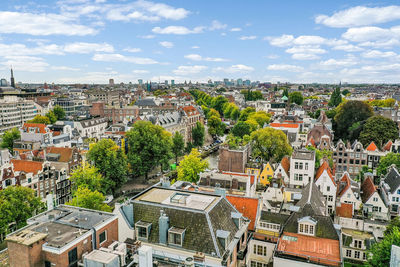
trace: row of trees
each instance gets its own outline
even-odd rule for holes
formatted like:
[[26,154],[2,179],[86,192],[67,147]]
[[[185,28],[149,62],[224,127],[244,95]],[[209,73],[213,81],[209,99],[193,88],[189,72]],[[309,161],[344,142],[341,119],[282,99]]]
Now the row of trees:
[[261,92],[256,90],[257,91],[253,91],[249,89],[247,90],[241,90],[241,94],[243,94],[245,99],[245,101],[254,101],[263,99],[263,96]]

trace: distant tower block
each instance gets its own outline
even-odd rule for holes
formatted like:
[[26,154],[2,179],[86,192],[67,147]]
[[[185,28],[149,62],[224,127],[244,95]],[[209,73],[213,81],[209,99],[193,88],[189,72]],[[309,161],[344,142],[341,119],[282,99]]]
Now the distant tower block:
[[13,73],[13,69],[11,67],[11,80],[10,78],[11,83],[11,87],[15,88],[15,81]]
[[110,86],[114,86],[114,79],[109,79],[109,84]]

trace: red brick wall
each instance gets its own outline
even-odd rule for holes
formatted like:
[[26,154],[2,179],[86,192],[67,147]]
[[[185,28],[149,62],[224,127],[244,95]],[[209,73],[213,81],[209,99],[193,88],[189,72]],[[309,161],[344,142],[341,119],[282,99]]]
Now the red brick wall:
[[45,241],[41,240],[29,246],[8,241],[7,245],[9,253],[9,262],[11,267],[38,267],[44,265],[43,259],[43,255],[41,251],[42,245]]
[[[113,243],[114,241],[118,241],[118,219],[115,219],[115,220],[106,226],[97,231],[96,236],[97,248],[102,247],[107,247]],[[99,235],[106,230],[107,232],[106,237],[107,237],[106,241],[100,245],[99,239]]]
[[242,152],[243,151],[230,151],[226,148],[221,147],[219,150],[219,159],[218,168],[220,171],[224,171],[237,172],[244,173],[245,169],[245,165],[247,162],[247,156],[245,153],[246,150]]

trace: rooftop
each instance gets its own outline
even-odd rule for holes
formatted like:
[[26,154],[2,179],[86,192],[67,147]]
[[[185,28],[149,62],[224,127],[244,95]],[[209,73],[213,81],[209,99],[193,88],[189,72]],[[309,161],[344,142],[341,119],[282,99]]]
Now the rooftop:
[[309,160],[313,160],[315,157],[315,151],[311,151],[306,149],[301,149],[297,150],[294,150],[292,156],[293,159]]

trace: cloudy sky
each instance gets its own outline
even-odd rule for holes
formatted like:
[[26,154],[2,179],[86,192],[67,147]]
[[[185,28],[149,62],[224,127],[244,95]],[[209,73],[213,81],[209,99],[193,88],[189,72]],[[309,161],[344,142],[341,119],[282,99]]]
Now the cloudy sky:
[[193,1],[183,0],[156,2],[141,0],[137,1],[123,0],[8,0],[0,5],[0,76],[9,79],[9,67],[13,66],[17,81],[25,82],[86,83],[107,83],[109,78],[114,78],[116,82],[137,82],[138,78],[155,81],[168,79],[197,81],[218,80],[225,78],[239,78],[264,81],[315,82],[331,83],[346,82],[391,83],[400,81],[400,6],[398,1],[353,1],[346,0],[324,1],[310,1],[209,0]]

